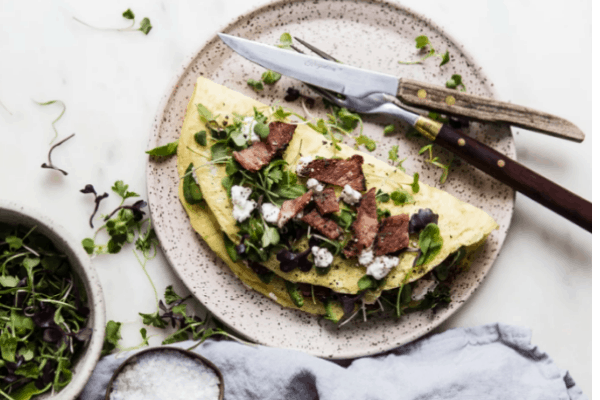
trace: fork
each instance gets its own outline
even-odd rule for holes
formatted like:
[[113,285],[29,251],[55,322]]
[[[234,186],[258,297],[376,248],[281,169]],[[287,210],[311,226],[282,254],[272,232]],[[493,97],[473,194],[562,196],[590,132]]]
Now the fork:
[[[362,114],[385,114],[407,122],[426,138],[457,155],[475,167],[516,190],[592,233],[592,203],[571,192],[500,153],[490,147],[447,125],[415,113],[407,109],[396,97],[381,93],[376,93],[360,98],[351,96],[339,97],[332,92],[312,85],[307,85],[314,91],[334,104]],[[299,38],[293,38],[321,57],[330,61],[339,62],[332,56]],[[303,53],[295,46],[291,46],[294,50]]]

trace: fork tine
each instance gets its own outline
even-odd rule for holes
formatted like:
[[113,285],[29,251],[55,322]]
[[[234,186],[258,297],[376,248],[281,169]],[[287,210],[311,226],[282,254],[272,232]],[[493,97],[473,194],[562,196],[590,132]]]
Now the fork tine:
[[297,37],[294,37],[294,39],[301,43],[303,45],[323,58],[330,61],[339,62],[338,60],[326,53],[312,45],[308,43]]
[[[314,85],[306,84],[309,88],[321,96],[325,98],[331,102],[336,103],[337,98],[327,91]],[[305,54],[301,50],[296,47],[296,46],[292,45],[291,48],[297,52],[301,54]]]

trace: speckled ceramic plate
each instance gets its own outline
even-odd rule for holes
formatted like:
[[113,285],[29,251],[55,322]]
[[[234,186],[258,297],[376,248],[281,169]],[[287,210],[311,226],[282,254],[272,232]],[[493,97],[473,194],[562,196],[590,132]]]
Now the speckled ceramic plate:
[[[177,196],[178,177],[175,158],[160,162],[150,161],[147,170],[148,197],[155,227],[164,251],[172,266],[193,294],[213,313],[237,332],[260,344],[298,349],[319,356],[333,358],[357,357],[384,351],[422,336],[448,318],[476,289],[496,259],[507,232],[513,210],[514,191],[464,163],[452,167],[447,183],[439,184],[441,170],[425,161],[417,152],[426,142],[405,137],[406,126],[396,122],[396,134],[383,137],[383,126],[393,121],[371,116],[365,118],[365,133],[379,142],[374,156],[386,161],[391,146],[399,145],[401,158],[408,157],[403,165],[409,173],[418,172],[423,182],[440,188],[488,212],[501,227],[492,233],[468,272],[464,273],[453,285],[451,306],[436,313],[411,314],[400,319],[375,320],[364,323],[358,318],[339,329],[329,322],[299,311],[284,309],[269,299],[245,287],[215,255],[192,229]],[[442,85],[455,73],[462,74],[468,93],[494,97],[492,86],[472,58],[463,51],[460,45],[430,21],[400,6],[381,1],[277,1],[241,17],[222,30],[226,33],[274,45],[282,33],[288,32],[316,45],[344,62],[357,66]],[[156,118],[149,144],[149,149],[177,139],[196,78],[200,75],[268,104],[282,104],[304,114],[301,102],[287,103],[283,100],[287,88],[293,86],[311,94],[307,88],[286,77],[257,94],[245,82],[250,78],[259,79],[264,70],[234,53],[215,36],[184,66],[172,89],[167,94]],[[513,159],[517,155],[509,127],[473,123],[466,132]],[[451,62],[439,68],[439,59],[431,59],[421,65],[399,65],[398,60],[415,60],[420,58],[413,39],[422,34],[427,35],[439,51],[450,50]],[[315,106],[309,113],[324,116],[324,109]],[[439,150],[440,161],[447,162],[450,156]]]

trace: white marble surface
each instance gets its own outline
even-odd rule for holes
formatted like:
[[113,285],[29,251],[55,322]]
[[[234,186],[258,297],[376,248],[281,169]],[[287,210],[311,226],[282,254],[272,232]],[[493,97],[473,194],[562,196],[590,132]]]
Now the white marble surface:
[[[91,198],[78,192],[87,182],[106,192],[115,180],[122,179],[134,190],[145,194],[145,148],[156,108],[184,60],[221,27],[264,0],[212,0],[172,2],[153,0],[130,0],[126,6],[115,0],[99,2],[65,1],[43,2],[0,0],[0,100],[12,114],[0,107],[0,196],[40,209],[69,229],[76,239],[91,235],[87,220],[92,207]],[[406,0],[401,3],[428,16],[464,45],[494,82],[499,98],[560,115],[576,123],[588,137],[581,145],[515,129],[518,158],[523,164],[590,200],[592,196],[591,29],[591,1],[548,2],[541,0],[491,0],[485,1]],[[551,355],[559,366],[568,370],[591,399],[592,309],[592,235],[518,194],[511,230],[494,268],[474,295],[441,329],[499,321],[532,328],[534,343]],[[118,255],[97,257],[94,262],[102,281],[107,299],[107,318],[124,322],[124,345],[138,344],[141,321],[136,313],[153,311],[153,292],[130,250]],[[44,161],[53,132],[49,126],[59,107],[38,107],[31,100],[64,99],[68,110],[57,126],[61,137],[76,132],[76,137],[55,152],[54,162],[71,173],[66,177],[38,167]],[[72,15],[98,26],[125,26],[120,14],[129,6],[139,17],[149,16],[154,27],[151,33],[96,31],[76,23]],[[161,254],[147,266],[160,293],[169,283],[186,292]],[[153,329],[151,343],[159,343],[164,333]],[[118,201],[114,195],[104,205],[104,212]]]

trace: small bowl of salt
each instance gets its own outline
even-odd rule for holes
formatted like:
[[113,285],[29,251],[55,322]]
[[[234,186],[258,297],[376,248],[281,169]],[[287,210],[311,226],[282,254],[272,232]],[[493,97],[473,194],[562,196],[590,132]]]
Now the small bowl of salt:
[[224,383],[222,375],[218,368],[210,361],[193,352],[174,347],[158,347],[142,351],[128,358],[114,373],[108,385],[105,400],[222,400],[224,395]]

